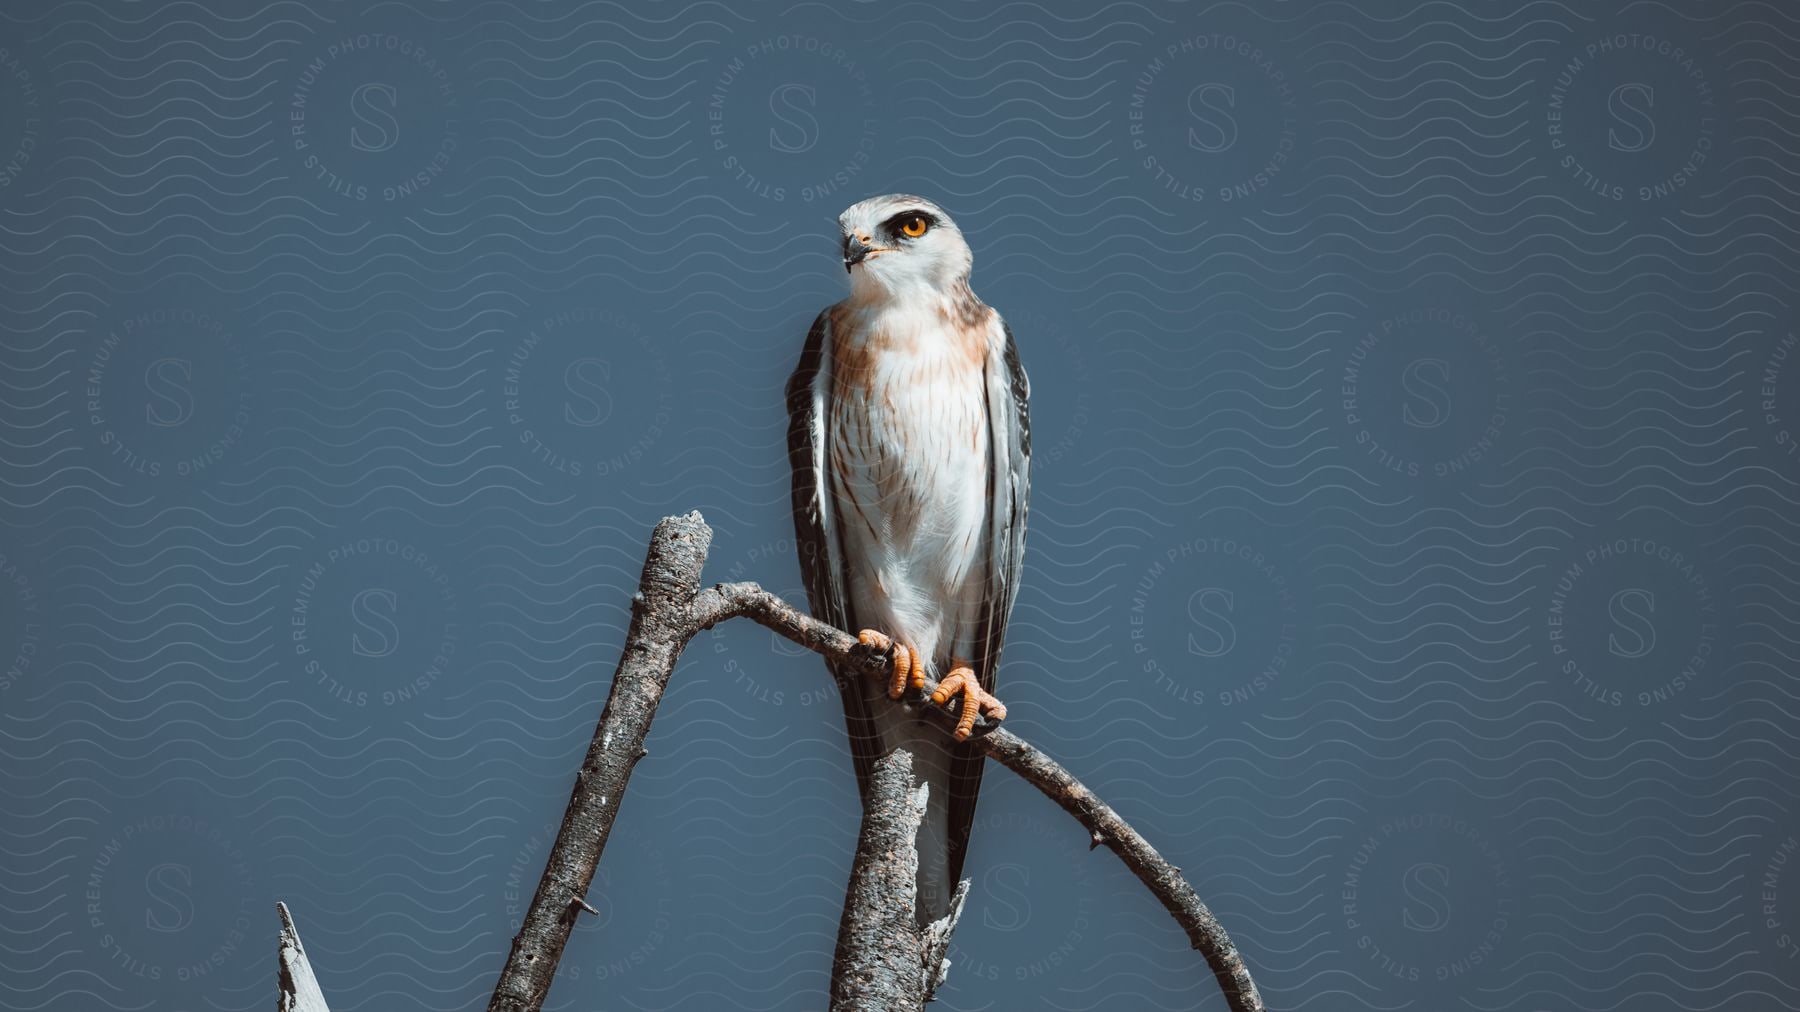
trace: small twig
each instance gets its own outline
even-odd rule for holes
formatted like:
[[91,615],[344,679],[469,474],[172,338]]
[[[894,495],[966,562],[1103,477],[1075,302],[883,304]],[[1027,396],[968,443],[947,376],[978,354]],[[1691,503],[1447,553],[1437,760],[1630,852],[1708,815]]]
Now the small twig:
[[947,956],[953,933],[959,922],[970,890],[970,880],[965,878],[960,881],[951,899],[949,911],[944,917],[932,922],[923,929],[924,950],[921,969],[924,998],[927,1002],[932,1000],[936,990],[946,979],[951,964]]

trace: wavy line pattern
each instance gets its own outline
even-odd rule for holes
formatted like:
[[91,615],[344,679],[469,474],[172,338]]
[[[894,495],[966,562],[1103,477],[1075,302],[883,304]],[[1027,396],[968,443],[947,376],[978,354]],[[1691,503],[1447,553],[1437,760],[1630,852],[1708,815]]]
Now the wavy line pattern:
[[[282,0],[232,11],[182,0],[150,8],[81,1],[0,10],[0,1006],[27,1009],[259,1009],[272,989],[268,904],[283,897],[300,917],[335,1009],[481,1008],[538,874],[623,637],[646,531],[660,515],[699,507],[718,531],[708,574],[799,596],[780,393],[810,318],[843,291],[830,233],[838,210],[871,192],[924,192],[953,210],[976,250],[975,288],[1011,322],[1031,376],[1035,451],[1031,545],[1000,686],[1020,731],[1056,752],[1181,864],[1236,937],[1273,1007],[1299,1009],[1800,1008],[1800,789],[1800,337],[1800,15],[1767,0],[1538,0],[1501,11],[1448,3],[1263,5],[1207,0],[992,5],[450,0]],[[692,644],[669,691],[549,1008],[782,1009],[823,1003],[858,811],[834,690],[814,660],[754,627],[727,625]],[[985,784],[946,1009],[1220,1008],[1213,980],[1121,868],[1012,777]]]

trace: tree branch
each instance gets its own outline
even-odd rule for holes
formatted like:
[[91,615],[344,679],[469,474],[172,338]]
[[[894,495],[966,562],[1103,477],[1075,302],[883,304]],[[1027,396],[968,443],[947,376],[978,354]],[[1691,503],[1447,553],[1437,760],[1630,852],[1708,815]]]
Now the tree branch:
[[[699,592],[699,578],[712,533],[697,512],[664,519],[653,532],[623,654],[603,714],[578,778],[558,837],[489,1006],[489,1012],[539,1012],[617,812],[619,802],[677,658],[691,636],[729,618],[747,617],[798,644],[869,677],[885,677],[891,659],[860,647],[852,634],[821,623],[752,583],[721,584]],[[1232,1012],[1263,1012],[1264,1005],[1245,965],[1221,925],[1175,868],[1098,797],[1042,752],[982,717],[971,740],[989,756],[1031,782],[1088,829],[1093,845],[1110,847],[1166,907],[1210,965]],[[882,957],[879,946],[860,946],[841,937],[833,985],[834,1003],[842,974],[867,974],[871,980],[890,971],[870,966]],[[937,958],[911,964],[913,972],[926,975],[921,991],[940,983],[951,921],[940,935],[927,940]],[[916,700],[902,704],[924,714],[948,733],[955,727],[955,711]],[[851,921],[855,887],[846,901],[846,925]],[[876,813],[865,811],[865,837]],[[883,877],[895,873],[889,866],[878,870]],[[903,910],[910,925],[913,910]]]
[[278,1012],[330,1012],[299,938],[298,931],[284,903],[277,902],[276,907],[282,926],[278,946]]
[[[1031,783],[1090,830],[1091,847],[1108,846],[1149,889],[1183,928],[1193,947],[1204,955],[1233,1012],[1263,1012],[1264,1004],[1245,964],[1223,927],[1176,868],[1103,801],[1065,769],[1035,747],[980,716],[971,740],[988,756]],[[836,662],[863,666],[866,676],[886,678],[889,658],[862,649],[852,635],[817,621],[751,582],[718,584],[700,593],[691,608],[698,631],[732,617],[746,617]],[[917,708],[947,733],[955,731],[956,710],[921,702],[905,704]],[[929,678],[922,695],[929,697],[936,687]]]
[[488,1006],[490,1012],[537,1012],[542,1006],[579,910],[590,909],[585,899],[635,763],[647,752],[643,744],[679,654],[693,634],[688,615],[713,534],[697,512],[663,519],[653,531],[637,593],[632,597],[632,618],[608,700],[575,783],[555,844]]
[[875,762],[838,936],[832,974],[830,1012],[909,1012],[922,1009],[928,984],[935,985],[941,952],[935,954],[915,919],[917,859],[916,837],[925,814],[929,785],[914,783],[912,753],[898,748]]

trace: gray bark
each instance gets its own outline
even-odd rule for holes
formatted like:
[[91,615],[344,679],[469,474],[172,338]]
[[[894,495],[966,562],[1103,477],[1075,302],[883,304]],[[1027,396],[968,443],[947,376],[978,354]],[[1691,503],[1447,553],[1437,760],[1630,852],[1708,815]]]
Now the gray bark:
[[1263,1001],[1242,958],[1219,921],[1175,867],[1101,799],[1047,755],[1011,733],[999,729],[982,740],[986,755],[1027,780],[1089,829],[1091,849],[1103,845],[1114,851],[1180,924],[1194,948],[1207,960],[1232,1012],[1264,1012]]
[[680,653],[694,633],[687,616],[710,545],[712,532],[697,512],[661,520],[652,533],[624,647],[607,702],[576,780],[555,844],[488,1006],[490,1012],[536,1012],[542,1007],[579,910],[592,910],[585,899],[635,763],[648,751],[643,747],[654,715]]
[[[1091,848],[1104,845],[1113,850],[1181,926],[1195,949],[1207,960],[1232,1012],[1264,1012],[1265,1007],[1248,970],[1223,927],[1174,866],[1086,786],[1044,753],[984,717],[978,717],[970,740],[989,757],[1027,780],[1088,828]],[[720,584],[701,592],[691,607],[700,629],[734,617],[746,617],[840,664],[862,666],[864,675],[885,680],[891,660],[860,648],[854,636],[819,622],[752,583]],[[956,710],[914,701],[906,705],[923,708],[923,714],[948,734],[956,727]],[[929,678],[922,694],[928,698],[937,686]]]
[[917,855],[916,836],[925,814],[929,785],[914,782],[912,754],[898,748],[879,759],[874,767],[838,934],[831,985],[830,1012],[883,1012],[923,1008],[925,942],[915,921]]
[[328,1008],[301,943],[296,927],[285,904],[277,902],[277,911],[282,925],[278,946],[278,1012],[329,1012]]
[[830,1012],[910,1012],[922,1009],[950,970],[946,953],[969,892],[969,879],[959,882],[947,915],[921,928],[916,921],[917,835],[926,811],[930,785],[914,782],[912,753],[899,748],[876,761],[840,925],[833,967]]
[[[697,587],[713,533],[697,512],[663,519],[652,534],[622,656],[600,721],[576,781],[556,842],[491,999],[488,1012],[539,1012],[579,909],[594,910],[584,899],[651,723],[681,650],[696,633],[733,617],[746,617],[867,677],[886,678],[892,659],[860,648],[852,635],[819,622],[752,583],[720,584],[701,592]],[[908,754],[891,798],[866,812],[834,966],[833,1009],[915,1009],[944,978],[949,937],[964,904],[968,883],[960,882],[950,915],[920,931],[914,926],[915,842],[925,794],[913,792]],[[1233,1012],[1264,1012],[1260,994],[1224,929],[1175,868],[1093,793],[1047,756],[985,718],[977,718],[973,741],[989,756],[1028,780],[1088,828],[1093,846],[1108,845],[1162,902],[1208,961]],[[955,728],[956,711],[916,700],[899,704],[922,710],[948,734]],[[837,1004],[858,1001],[857,983],[890,988],[898,1003]],[[300,980],[291,974],[286,938],[293,928],[283,907],[283,999]],[[294,934],[293,965],[303,967],[314,998],[318,992]],[[322,997],[317,1008],[284,1004],[281,1012],[323,1012]]]
[[[713,534],[697,512],[666,518],[653,531],[624,649],[602,717],[581,768],[556,842],[489,1005],[489,1012],[539,1012],[575,920],[591,881],[655,711],[683,647],[698,632],[730,618],[746,616],[794,642],[868,677],[886,679],[892,658],[861,649],[851,633],[826,626],[752,583],[720,584],[701,592],[697,586]],[[878,775],[893,780],[866,811],[834,961],[832,1010],[917,1009],[943,981],[948,968],[945,953],[968,891],[968,881],[959,883],[950,914],[920,931],[915,925],[916,834],[926,797],[923,785],[913,792],[910,753],[895,752],[878,765]],[[1107,805],[1046,754],[980,716],[970,739],[990,757],[1031,782],[1089,830],[1091,845],[1111,848],[1165,906],[1209,964],[1233,1012],[1264,1012],[1264,1005],[1241,956],[1216,918],[1175,868]],[[280,1012],[327,1012],[286,908],[278,904],[282,919]],[[957,711],[916,700],[894,704],[919,709],[948,734],[955,730]],[[925,698],[937,687],[928,680]]]
[[960,881],[952,897],[950,908],[946,916],[930,923],[923,930],[923,986],[926,1002],[932,1001],[936,990],[947,978],[951,963],[947,956],[953,933],[960,920],[970,889],[970,880],[965,878]]

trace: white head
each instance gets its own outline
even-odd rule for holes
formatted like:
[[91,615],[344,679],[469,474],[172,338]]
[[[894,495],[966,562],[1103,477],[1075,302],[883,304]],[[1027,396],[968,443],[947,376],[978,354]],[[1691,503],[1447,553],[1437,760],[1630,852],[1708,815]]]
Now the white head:
[[868,198],[849,207],[837,218],[842,234],[844,265],[851,278],[854,296],[885,300],[898,298],[946,296],[966,283],[972,269],[972,254],[959,229],[939,206],[921,197],[905,194],[892,194]]

